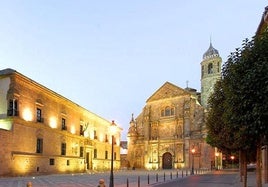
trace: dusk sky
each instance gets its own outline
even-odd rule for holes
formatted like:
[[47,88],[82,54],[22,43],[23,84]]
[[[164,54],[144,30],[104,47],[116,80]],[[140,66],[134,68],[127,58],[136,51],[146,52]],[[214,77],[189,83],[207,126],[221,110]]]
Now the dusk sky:
[[219,51],[224,63],[229,54],[242,45],[244,38],[250,38],[254,35],[259,24],[266,5],[268,5],[267,0],[226,0],[220,1],[214,0],[94,0],[0,0],[0,69],[11,68],[69,99],[92,112],[110,121],[114,120],[119,126],[123,128],[122,139],[125,140],[132,112],[136,118],[141,112],[148,98],[167,81],[172,83],[182,88],[186,88],[186,81],[189,81],[189,86],[200,91],[200,64],[203,55],[209,46],[211,37],[212,45]]

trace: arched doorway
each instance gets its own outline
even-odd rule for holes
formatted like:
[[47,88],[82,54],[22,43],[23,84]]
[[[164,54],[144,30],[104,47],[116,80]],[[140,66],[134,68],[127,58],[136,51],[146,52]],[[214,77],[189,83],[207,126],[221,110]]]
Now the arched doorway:
[[167,152],[163,154],[162,160],[163,166],[162,164],[163,167],[161,168],[166,169],[172,169],[172,157],[171,153]]

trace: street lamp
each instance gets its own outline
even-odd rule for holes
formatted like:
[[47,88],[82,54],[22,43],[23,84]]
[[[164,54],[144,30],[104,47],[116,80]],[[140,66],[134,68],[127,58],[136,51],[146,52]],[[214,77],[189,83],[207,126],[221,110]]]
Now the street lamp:
[[232,168],[234,168],[233,163],[235,157],[233,155],[230,157],[232,161]]
[[220,169],[219,168],[218,158],[219,156],[219,152],[216,152],[215,154],[216,158],[215,162],[216,170]]
[[112,140],[111,153],[111,163],[110,176],[110,180],[109,187],[114,187],[114,182],[113,169],[114,153],[114,136],[116,132],[116,128],[117,129],[115,122],[114,124],[114,120],[113,120],[111,125],[110,128],[110,132],[112,136]]
[[194,175],[194,158],[195,148],[192,148],[191,153],[192,151],[192,166],[191,175]]

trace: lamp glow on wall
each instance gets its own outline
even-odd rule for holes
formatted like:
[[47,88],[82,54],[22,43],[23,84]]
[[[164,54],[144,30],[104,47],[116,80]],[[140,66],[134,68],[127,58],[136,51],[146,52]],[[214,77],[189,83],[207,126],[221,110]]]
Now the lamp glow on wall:
[[31,108],[24,108],[22,112],[22,118],[26,121],[32,121],[33,119],[33,114],[31,110],[29,109]]
[[57,128],[57,121],[56,117],[50,117],[49,122],[49,126],[52,128]]
[[215,160],[215,164],[217,171],[219,168],[218,158],[219,156],[219,152],[216,152],[215,154],[216,158]]
[[191,151],[192,155],[192,166],[191,175],[194,175],[194,160],[195,148],[193,147]]
[[114,135],[116,134],[117,128],[116,124],[115,124],[113,119],[111,126],[110,124],[110,132],[112,140],[111,151],[111,167],[110,176],[110,180],[109,187],[114,187],[114,182],[113,169],[114,153]]

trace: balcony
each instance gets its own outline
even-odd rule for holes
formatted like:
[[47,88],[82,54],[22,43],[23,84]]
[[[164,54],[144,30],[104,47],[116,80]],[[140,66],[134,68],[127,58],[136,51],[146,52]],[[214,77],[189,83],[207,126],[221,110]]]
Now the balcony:
[[19,115],[19,111],[16,109],[9,109],[7,112],[7,116],[18,116]]
[[40,123],[44,123],[44,118],[37,118],[37,122]]

